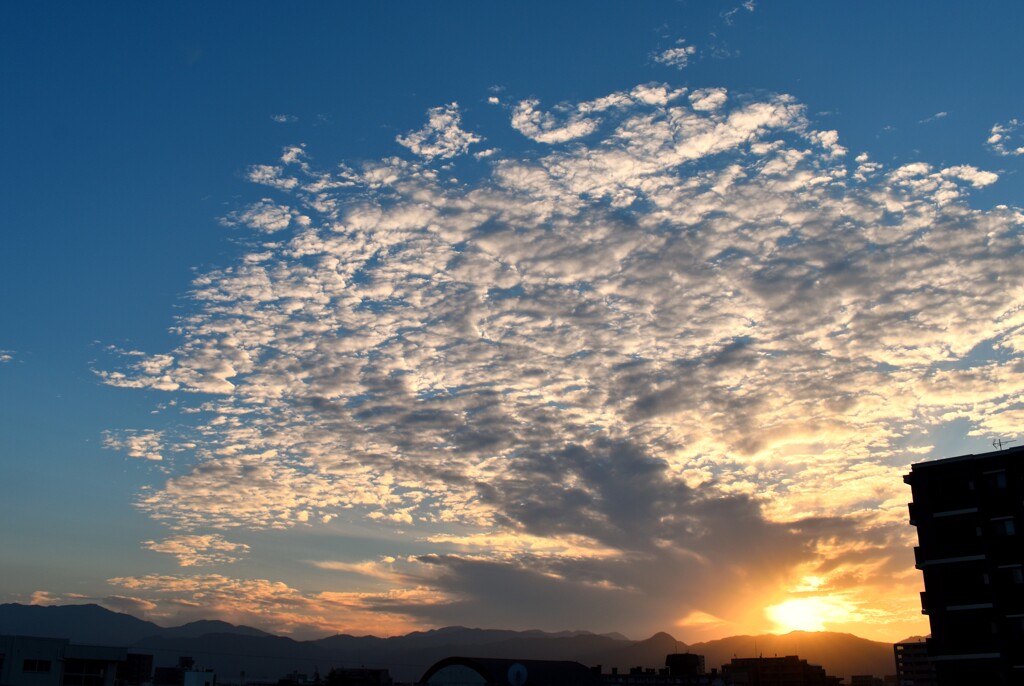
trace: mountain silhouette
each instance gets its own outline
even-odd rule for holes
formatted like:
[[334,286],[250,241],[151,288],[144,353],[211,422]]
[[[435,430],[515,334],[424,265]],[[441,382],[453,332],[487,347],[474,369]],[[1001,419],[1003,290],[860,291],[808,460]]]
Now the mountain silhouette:
[[15,634],[45,637],[67,638],[76,643],[83,644],[127,646],[146,638],[155,636],[176,637],[199,637],[213,633],[231,633],[252,636],[272,636],[267,633],[251,627],[237,626],[218,620],[200,620],[169,629],[124,613],[114,612],[95,604],[52,606],[12,604],[0,604],[0,634]]
[[735,636],[691,645],[689,651],[704,655],[708,666],[725,664],[734,657],[776,656],[797,655],[811,663],[824,666],[828,674],[849,677],[854,674],[871,674],[877,676],[895,674],[895,660],[892,644],[871,641],[847,633],[794,631],[784,635]]
[[825,668],[829,674],[848,677],[854,674],[886,675],[895,673],[892,645],[841,633],[796,631],[785,635],[737,636],[688,645],[661,631],[642,641],[631,641],[618,634],[596,634],[585,631],[553,632],[447,627],[385,638],[340,634],[316,640],[298,641],[245,626],[236,626],[218,620],[204,620],[167,628],[95,605],[59,606],[32,606],[0,604],[0,633],[68,638],[77,643],[118,645],[136,652],[153,653],[155,666],[172,666],[181,655],[192,656],[198,667],[217,670],[221,681],[235,681],[243,670],[248,680],[274,680],[294,671],[325,674],[333,667],[388,668],[396,682],[416,682],[433,663],[450,656],[568,660],[626,671],[632,667],[663,668],[667,653],[690,652],[704,655],[708,669],[716,668],[736,657],[797,655]]

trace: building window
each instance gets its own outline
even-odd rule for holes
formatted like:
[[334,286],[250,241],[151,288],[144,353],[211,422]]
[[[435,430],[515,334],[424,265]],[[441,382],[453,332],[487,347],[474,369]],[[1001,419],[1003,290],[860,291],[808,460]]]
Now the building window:
[[986,475],[987,485],[990,490],[1003,490],[1007,488],[1007,479],[1006,474],[1003,470],[998,472],[990,473]]
[[1015,526],[1012,518],[1007,518],[994,521],[995,533],[999,536],[1011,536],[1015,535]]
[[105,664],[99,660],[70,659],[65,662],[62,686],[103,686],[105,682]]
[[46,673],[50,672],[51,666],[51,660],[31,659],[25,659],[23,662],[22,671],[28,673]]

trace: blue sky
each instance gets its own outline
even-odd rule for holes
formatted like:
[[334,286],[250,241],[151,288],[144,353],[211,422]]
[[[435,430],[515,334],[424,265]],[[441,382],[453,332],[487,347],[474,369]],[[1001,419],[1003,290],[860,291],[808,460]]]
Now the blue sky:
[[0,295],[0,493],[1,599],[22,602],[98,602],[167,623],[213,615],[303,637],[343,631],[382,633],[443,624],[620,631],[637,637],[665,629],[686,640],[759,630],[826,627],[892,640],[922,629],[901,474],[917,459],[988,450],[993,438],[1015,439],[1022,350],[1021,154],[1024,138],[1018,3],[560,2],[165,5],[9,3],[0,10],[4,235]]

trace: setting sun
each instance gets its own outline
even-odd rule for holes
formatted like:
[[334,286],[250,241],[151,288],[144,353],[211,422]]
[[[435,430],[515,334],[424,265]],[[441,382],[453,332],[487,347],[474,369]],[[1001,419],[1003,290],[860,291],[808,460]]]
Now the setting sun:
[[817,597],[810,597],[789,600],[765,609],[765,613],[770,620],[775,623],[774,630],[785,632],[797,630],[812,631],[822,631],[826,629],[826,622],[836,622],[849,621],[851,618],[847,603],[833,599]]

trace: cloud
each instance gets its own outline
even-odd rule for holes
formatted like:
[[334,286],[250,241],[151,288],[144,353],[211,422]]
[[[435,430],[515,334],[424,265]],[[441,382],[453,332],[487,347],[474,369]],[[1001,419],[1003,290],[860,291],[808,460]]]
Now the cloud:
[[286,229],[294,221],[301,225],[306,225],[310,221],[308,217],[292,210],[289,206],[279,205],[270,199],[264,198],[242,211],[232,213],[221,221],[225,224],[231,226],[244,225],[254,229],[268,233],[272,233]]
[[242,624],[289,635],[299,640],[320,638],[337,633],[366,634],[366,627],[372,627],[379,633],[404,633],[418,628],[405,616],[387,609],[388,604],[398,604],[412,600],[423,607],[440,598],[437,593],[425,588],[413,588],[408,590],[358,593],[337,592],[307,593],[279,581],[237,578],[216,574],[194,575],[152,575],[111,578],[109,583],[152,598],[148,616],[153,621],[173,619],[176,624],[216,616],[235,624]]
[[1011,119],[1005,123],[997,123],[992,126],[986,144],[995,153],[1002,156],[1015,156],[1024,154],[1024,145],[1018,145],[1018,131],[1024,122],[1017,119]]
[[566,121],[560,122],[551,114],[538,110],[539,100],[522,100],[514,109],[511,122],[513,128],[532,140],[549,144],[562,143],[591,134],[598,126],[599,120],[585,117],[578,113],[570,114]]
[[157,604],[144,599],[127,596],[114,595],[107,596],[99,600],[100,604],[109,609],[118,612],[130,614],[136,617],[146,619],[152,612],[158,608]]
[[61,600],[60,597],[45,591],[36,591],[31,594],[29,604],[45,606],[58,604]]
[[293,123],[298,121],[298,117],[293,115],[287,114],[275,114],[270,117],[273,122],[278,123]]
[[461,115],[456,102],[445,106],[432,108],[428,112],[428,122],[422,129],[395,138],[398,143],[408,148],[414,153],[429,160],[438,157],[446,159],[465,154],[471,144],[482,141],[481,137],[461,129]]
[[684,39],[677,40],[677,47],[670,48],[657,53],[653,53],[652,57],[655,62],[680,69],[683,69],[689,65],[690,58],[696,53],[696,47],[692,45],[687,45]]
[[694,110],[705,112],[709,112],[719,109],[727,100],[727,91],[723,88],[709,88],[693,91],[690,95],[690,102]]
[[[510,126],[526,136],[481,160],[448,160],[467,147],[454,104],[431,111],[431,124],[406,140],[422,160],[389,158],[317,170],[297,147],[272,164],[253,167],[249,178],[280,198],[263,199],[231,216],[253,230],[253,244],[235,262],[197,275],[172,351],[123,357],[100,375],[107,384],[179,393],[178,426],[160,431],[111,433],[110,445],[143,455],[177,450],[190,461],[137,499],[139,508],[188,537],[201,529],[280,529],[357,523],[389,532],[397,564],[338,558],[316,564],[382,587],[359,597],[285,589],[267,608],[298,602],[288,621],[326,627],[383,613],[397,626],[492,617],[500,610],[527,626],[559,626],[570,609],[609,608],[605,622],[639,606],[637,633],[707,615],[733,626],[772,626],[762,611],[815,589],[837,595],[864,626],[889,627],[895,639],[917,620],[916,572],[907,560],[905,469],[931,449],[926,435],[955,418],[978,434],[1007,431],[1021,417],[1019,366],[1024,349],[1024,250],[1019,209],[971,207],[970,192],[996,182],[997,175],[968,165],[888,167],[861,155],[848,162],[837,131],[817,130],[796,99],[646,85],[545,112],[531,99],[514,107]],[[209,576],[180,578],[162,591],[155,576],[118,580],[136,596],[184,603],[214,587],[226,612],[240,612],[250,594],[273,598],[277,585]],[[473,182],[456,176],[462,163],[481,168]],[[856,602],[855,589],[870,589],[873,605]],[[514,592],[493,593],[501,580],[515,580]]]
[[752,13],[756,8],[756,4],[754,0],[746,0],[739,5],[723,12],[720,15],[726,25],[731,26],[735,23],[735,16],[741,9]]
[[0,350],[0,364],[9,362],[13,361],[14,357],[14,350]]
[[229,542],[219,535],[215,534],[207,535],[178,535],[167,538],[161,541],[148,540],[143,542],[143,547],[152,551],[170,554],[176,557],[180,566],[185,567],[219,564],[226,564],[236,562],[250,549],[248,545]]
[[111,449],[123,451],[130,457],[155,461],[163,461],[162,448],[163,431],[143,431],[127,430],[118,432],[110,431],[104,433],[103,440],[104,446]]
[[944,111],[940,111],[926,118],[918,121],[919,124],[930,123],[942,119],[948,116],[948,113]]

